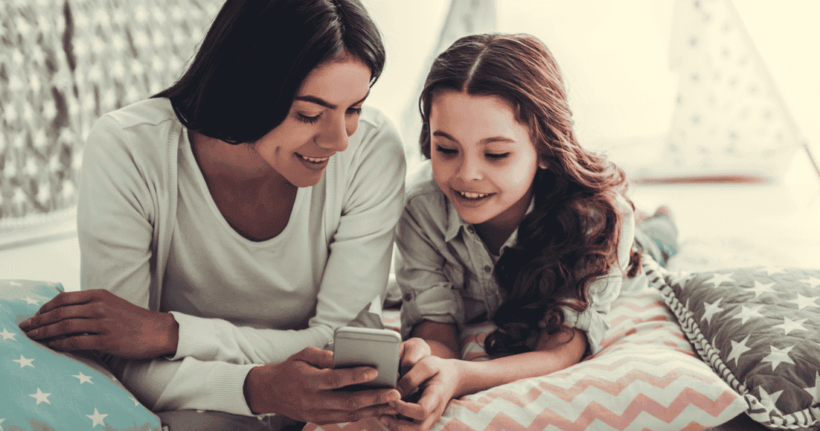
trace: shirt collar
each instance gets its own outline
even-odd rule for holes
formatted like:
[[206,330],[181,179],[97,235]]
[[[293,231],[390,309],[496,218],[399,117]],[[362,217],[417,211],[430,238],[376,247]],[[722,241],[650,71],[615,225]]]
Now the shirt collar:
[[[458,215],[457,211],[451,201],[445,197],[448,221],[448,225],[445,234],[445,241],[449,242],[458,235],[461,230],[468,230],[472,225],[466,222]],[[516,228],[502,246],[498,254],[501,255],[505,249],[512,246],[516,243],[518,228]],[[525,214],[525,216],[531,213],[534,209],[534,195],[531,199]]]

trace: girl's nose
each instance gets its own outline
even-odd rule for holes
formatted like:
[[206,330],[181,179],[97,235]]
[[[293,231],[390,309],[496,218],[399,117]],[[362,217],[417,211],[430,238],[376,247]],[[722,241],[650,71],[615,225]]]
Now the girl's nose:
[[458,175],[462,180],[467,181],[473,181],[482,179],[481,168],[480,163],[474,157],[464,156],[458,170]]

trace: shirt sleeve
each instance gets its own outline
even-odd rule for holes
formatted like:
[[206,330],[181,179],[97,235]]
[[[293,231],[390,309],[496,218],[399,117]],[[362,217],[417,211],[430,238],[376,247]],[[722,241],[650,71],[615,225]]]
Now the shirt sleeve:
[[454,323],[462,328],[464,317],[462,297],[453,288],[452,282],[444,272],[445,260],[431,237],[432,232],[441,232],[433,226],[434,217],[424,213],[425,208],[413,208],[413,203],[408,203],[398,223],[396,230],[395,276],[402,293],[401,320],[402,338],[408,338],[414,326],[425,320],[443,323]]
[[633,211],[631,205],[619,194],[616,199],[622,216],[621,236],[618,245],[618,264],[612,266],[609,273],[593,280],[588,289],[589,305],[585,311],[578,312],[567,307],[562,307],[565,318],[563,323],[567,326],[576,328],[586,333],[590,352],[595,355],[602,349],[601,344],[604,335],[609,328],[608,314],[612,304],[620,294],[624,278],[627,273],[634,236],[635,224]]

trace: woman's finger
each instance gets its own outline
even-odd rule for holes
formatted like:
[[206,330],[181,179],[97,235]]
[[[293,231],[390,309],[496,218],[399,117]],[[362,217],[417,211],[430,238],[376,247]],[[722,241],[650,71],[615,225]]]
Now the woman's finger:
[[319,408],[334,410],[354,411],[380,405],[389,406],[389,403],[400,399],[399,393],[394,389],[374,389],[353,392],[337,391],[339,392],[327,391],[323,392],[321,396],[316,398],[315,405]]
[[64,338],[46,340],[43,344],[55,350],[62,351],[95,350],[99,347],[101,340],[101,336],[97,335],[89,335],[83,334],[81,335],[76,335]]
[[380,417],[380,423],[391,431],[416,431],[420,429],[419,425],[416,422],[404,419],[401,419],[394,416],[389,416],[385,415],[385,416]]
[[306,348],[294,355],[294,359],[307,363],[319,369],[328,369],[332,367],[333,361],[333,353],[329,351],[310,346]]
[[426,413],[422,407],[418,404],[414,403],[411,403],[401,400],[393,402],[389,405],[398,413],[408,418],[417,420],[421,421],[426,417]]
[[380,417],[386,415],[395,414],[393,409],[386,405],[381,405],[353,411],[325,410],[316,411],[311,414],[307,421],[319,424],[324,424],[348,422],[354,422],[373,417]]
[[353,368],[329,369],[322,370],[322,372],[317,374],[315,381],[316,388],[320,390],[328,390],[337,389],[352,385],[370,382],[378,377],[378,372],[375,368],[369,367],[357,367]]
[[37,328],[32,330],[26,331],[26,335],[33,340],[42,340],[59,337],[69,336],[74,334],[93,333],[99,333],[101,328],[99,320],[91,319],[79,318],[77,319],[70,319],[64,320]]
[[62,306],[42,314],[36,315],[19,324],[20,328],[27,331],[58,322],[69,319],[99,317],[94,310],[87,302],[83,304]]
[[100,289],[95,290],[68,292],[62,292],[43,305],[37,312],[36,315],[40,315],[48,312],[56,308],[68,305],[74,305],[87,303],[100,296]]

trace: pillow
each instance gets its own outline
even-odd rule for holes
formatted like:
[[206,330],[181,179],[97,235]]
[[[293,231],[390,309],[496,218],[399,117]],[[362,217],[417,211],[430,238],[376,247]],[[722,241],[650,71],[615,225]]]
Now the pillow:
[[[601,352],[567,369],[545,376],[525,379],[453,400],[433,429],[486,430],[546,429],[563,430],[599,430],[648,429],[656,431],[706,428],[723,424],[746,410],[746,404],[742,397],[717,375],[699,358],[656,288],[645,287],[625,293],[613,304],[610,315],[611,327],[605,335]],[[462,356],[469,360],[488,360],[483,348],[484,339],[494,328],[490,322],[469,327],[462,334]],[[371,419],[351,424],[307,425],[305,430],[382,429],[376,420]]]
[[92,354],[78,355],[57,352],[28,338],[18,325],[31,316],[45,303],[63,290],[61,284],[30,281],[0,280],[0,385],[4,399],[0,406],[0,429],[28,430],[89,429],[122,430],[159,431],[161,426],[158,418],[134,398]]
[[695,346],[700,356],[743,396],[748,404],[747,415],[770,428],[798,429],[820,425],[820,315],[820,270],[753,267],[694,273],[669,273],[661,270],[657,276],[666,280],[662,289],[664,299],[677,316],[687,336]]

